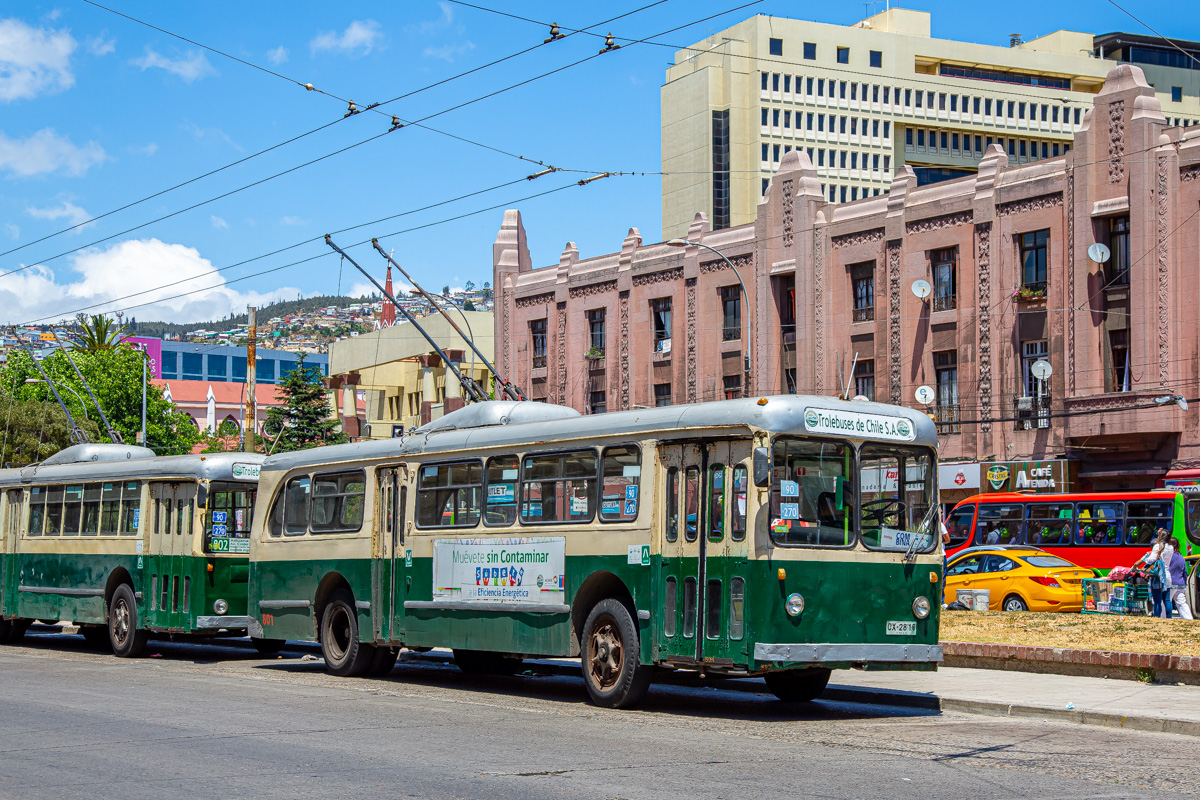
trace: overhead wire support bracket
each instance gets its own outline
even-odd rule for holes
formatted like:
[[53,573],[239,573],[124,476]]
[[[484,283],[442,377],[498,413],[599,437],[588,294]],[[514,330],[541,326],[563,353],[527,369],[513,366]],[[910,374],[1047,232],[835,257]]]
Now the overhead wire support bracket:
[[372,238],[372,245],[388,262],[396,268],[431,305],[434,309],[440,313],[463,340],[467,343],[496,379],[503,393],[513,400],[526,400],[527,398],[521,390],[501,375],[495,367],[476,345],[472,338],[464,333],[461,329],[432,296],[421,287],[380,245],[377,239]]
[[526,180],[533,180],[543,176],[561,171],[561,169],[553,166],[548,167],[548,168],[530,175],[526,176]]
[[610,177],[614,174],[609,172],[605,172],[588,178],[582,179],[577,182],[579,186],[583,186],[604,178]]
[[404,307],[397,303],[393,295],[386,290],[378,281],[341,248],[333,242],[331,235],[326,234],[324,238],[327,245],[347,260],[357,269],[380,291],[382,295],[393,303],[397,309],[422,335],[458,380],[472,401],[477,402],[486,401],[488,397],[474,380],[462,374],[428,333]]

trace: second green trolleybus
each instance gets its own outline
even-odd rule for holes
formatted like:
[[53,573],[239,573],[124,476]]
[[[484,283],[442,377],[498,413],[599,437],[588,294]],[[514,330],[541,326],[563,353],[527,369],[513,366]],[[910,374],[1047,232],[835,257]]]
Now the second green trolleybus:
[[465,672],[511,672],[524,656],[580,657],[587,691],[600,706],[624,707],[640,701],[655,667],[689,670],[708,675],[763,675],[774,694],[791,701],[808,701],[822,692],[833,668],[934,670],[940,659],[937,599],[942,560],[936,529],[936,434],[929,416],[899,407],[804,396],[772,396],[586,416],[561,406],[496,401],[467,406],[398,440],[372,441],[277,455],[264,462],[250,548],[249,616],[252,636],[320,642],[329,671],[341,675],[388,673],[400,648],[450,647]]

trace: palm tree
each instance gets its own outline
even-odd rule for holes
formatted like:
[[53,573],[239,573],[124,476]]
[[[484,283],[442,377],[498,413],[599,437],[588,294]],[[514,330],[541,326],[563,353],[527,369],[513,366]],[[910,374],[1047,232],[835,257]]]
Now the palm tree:
[[116,324],[112,319],[102,315],[93,315],[88,319],[80,319],[80,328],[79,341],[76,348],[92,353],[115,348],[126,334],[126,327]]

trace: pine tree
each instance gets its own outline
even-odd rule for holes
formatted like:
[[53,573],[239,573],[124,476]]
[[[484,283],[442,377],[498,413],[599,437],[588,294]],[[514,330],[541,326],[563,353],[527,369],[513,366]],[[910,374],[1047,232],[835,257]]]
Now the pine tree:
[[328,401],[318,367],[304,365],[305,354],[300,353],[296,367],[285,375],[278,389],[286,404],[268,409],[264,430],[268,436],[278,430],[278,439],[271,452],[284,452],[349,442],[347,435],[338,428],[340,424],[331,414]]

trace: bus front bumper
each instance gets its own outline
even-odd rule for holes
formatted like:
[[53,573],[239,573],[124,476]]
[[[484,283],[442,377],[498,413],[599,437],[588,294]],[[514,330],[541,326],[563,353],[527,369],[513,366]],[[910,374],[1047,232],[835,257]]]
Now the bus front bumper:
[[199,630],[244,629],[248,628],[250,621],[249,616],[202,616],[196,618],[196,628]]
[[796,663],[937,663],[943,660],[942,646],[938,645],[904,644],[811,643],[787,644],[756,643],[754,647],[754,659],[759,662]]

